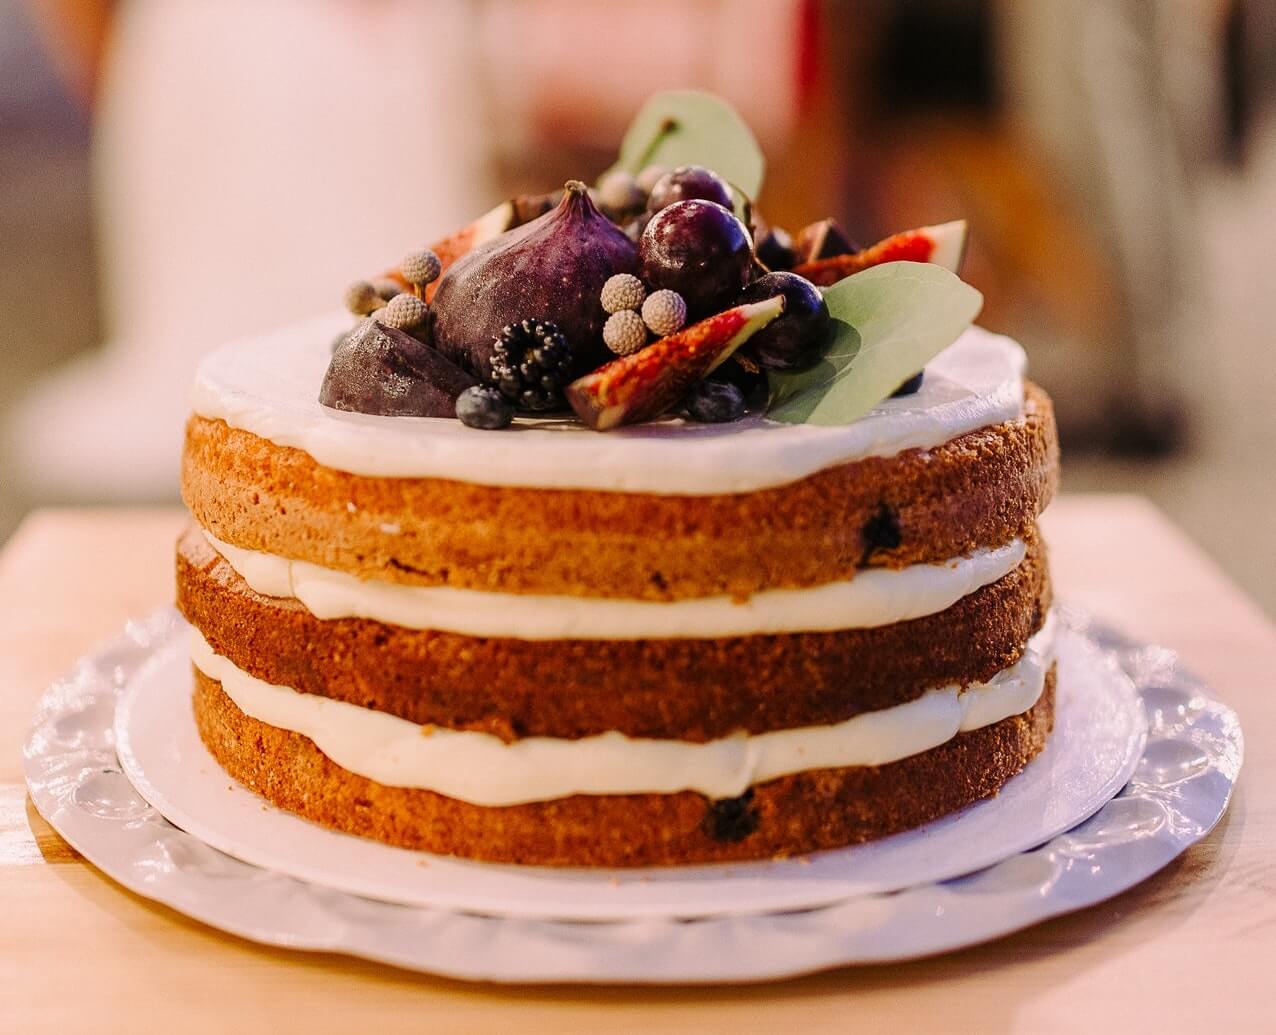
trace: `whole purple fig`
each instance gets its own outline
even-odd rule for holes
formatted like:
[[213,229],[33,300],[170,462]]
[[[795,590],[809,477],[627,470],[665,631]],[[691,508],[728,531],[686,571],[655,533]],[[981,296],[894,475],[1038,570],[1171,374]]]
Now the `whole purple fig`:
[[439,351],[483,380],[491,379],[491,351],[503,328],[526,319],[550,320],[562,330],[574,354],[576,374],[591,370],[611,358],[600,336],[607,315],[598,301],[603,284],[615,273],[637,273],[638,260],[636,244],[594,207],[584,183],[569,181],[557,208],[476,248],[453,265],[439,281],[430,312],[432,342]]

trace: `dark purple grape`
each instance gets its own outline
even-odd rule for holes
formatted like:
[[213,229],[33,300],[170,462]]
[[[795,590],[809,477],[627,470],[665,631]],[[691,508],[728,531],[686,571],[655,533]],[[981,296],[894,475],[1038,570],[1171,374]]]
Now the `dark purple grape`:
[[752,282],[740,297],[740,303],[754,303],[779,295],[785,297],[785,310],[780,316],[750,338],[742,348],[743,353],[763,367],[776,370],[794,370],[809,366],[820,358],[827,344],[832,324],[832,320],[822,294],[817,287],[805,278],[791,272],[777,271],[763,276]]
[[668,289],[678,292],[686,302],[690,316],[695,320],[718,312],[730,305],[748,281],[753,260],[752,239],[742,222],[721,205],[703,200],[689,200],[674,203],[653,215],[638,244],[644,279],[656,289]]
[[675,168],[660,178],[653,187],[648,199],[648,212],[655,213],[679,201],[698,199],[714,202],[730,210],[734,207],[732,192],[727,182],[710,169],[701,166],[687,165]]
[[683,400],[688,417],[695,421],[703,423],[725,423],[739,419],[744,414],[746,406],[744,395],[738,387],[725,381],[705,380],[694,385]]

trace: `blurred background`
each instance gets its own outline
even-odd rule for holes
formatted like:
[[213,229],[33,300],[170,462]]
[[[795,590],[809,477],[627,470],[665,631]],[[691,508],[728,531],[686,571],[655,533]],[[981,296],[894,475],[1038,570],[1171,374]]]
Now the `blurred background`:
[[726,95],[753,125],[770,160],[761,210],[789,230],[833,215],[863,244],[900,229],[966,216],[974,229],[965,274],[987,297],[981,323],[1021,339],[1060,413],[1066,490],[1141,491],[1164,508],[1272,613],[1276,613],[1273,444],[1276,440],[1276,2],[1256,0],[641,0],[0,0],[0,542],[32,505],[173,501],[187,385],[198,356],[221,340],[338,306],[344,284],[465,223],[504,197],[594,176],[610,162],[624,126],[651,90],[697,85]]

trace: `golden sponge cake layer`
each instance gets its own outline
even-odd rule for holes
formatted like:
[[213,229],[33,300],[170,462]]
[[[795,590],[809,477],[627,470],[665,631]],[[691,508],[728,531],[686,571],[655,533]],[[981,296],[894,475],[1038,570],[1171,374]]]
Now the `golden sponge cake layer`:
[[492,732],[506,739],[537,735],[574,739],[615,729],[630,736],[705,741],[740,731],[757,732],[836,722],[915,699],[932,687],[981,683],[1018,660],[1029,637],[1040,628],[1052,598],[1043,548],[1032,535],[1025,560],[1008,575],[967,595],[940,613],[874,628],[706,639],[592,640],[522,640],[409,629],[360,618],[319,620],[295,600],[261,596],[246,583],[194,528],[178,543],[178,606],[216,652],[258,679],[391,714],[415,723]]
[[579,796],[502,808],[476,806],[426,790],[383,786],[338,766],[305,737],[253,719],[240,710],[215,681],[195,670],[195,715],[200,734],[213,755],[232,777],[277,805],[330,828],[408,848],[491,861],[540,865],[625,866],[719,862],[784,856],[867,841],[918,826],[994,794],[1042,750],[1053,723],[1055,672],[1051,667],[1042,697],[1030,711],[960,735],[939,747],[887,765],[814,770],[767,781],[736,799],[712,801],[697,793]]
[[225,543],[381,580],[502,592],[668,600],[818,585],[849,577],[863,565],[901,566],[937,562],[1027,535],[1057,487],[1057,440],[1051,404],[1043,392],[1028,385],[1023,419],[970,432],[930,450],[913,449],[888,458],[869,458],[827,469],[792,484],[745,494],[689,497],[485,486],[439,479],[364,477],[326,468],[302,451],[274,443],[216,420],[193,417],[187,427],[182,476],[183,496],[197,522]]

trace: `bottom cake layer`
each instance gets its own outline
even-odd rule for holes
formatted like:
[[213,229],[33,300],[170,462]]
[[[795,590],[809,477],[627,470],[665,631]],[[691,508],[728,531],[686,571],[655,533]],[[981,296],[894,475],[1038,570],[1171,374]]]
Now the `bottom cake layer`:
[[337,766],[306,737],[253,719],[240,710],[217,682],[195,669],[194,716],[203,742],[231,776],[279,806],[328,827],[403,847],[488,861],[541,865],[616,867],[733,861],[787,856],[863,842],[916,827],[994,794],[1042,750],[1053,724],[1056,670],[1052,665],[1040,700],[1029,711],[959,735],[941,746],[887,765],[805,771],[759,784],[738,798],[712,801],[697,793],[578,796],[497,808],[473,805],[426,790],[384,786]]

